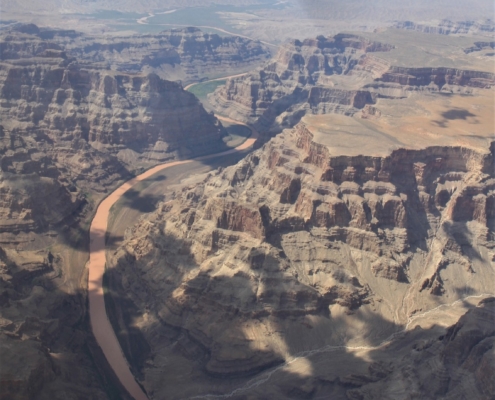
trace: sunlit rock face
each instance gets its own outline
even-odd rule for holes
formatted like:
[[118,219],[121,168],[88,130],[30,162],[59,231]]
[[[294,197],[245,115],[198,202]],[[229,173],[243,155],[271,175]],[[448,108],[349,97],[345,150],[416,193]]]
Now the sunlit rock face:
[[[111,257],[121,288],[146,316],[141,322],[140,331],[150,347],[150,358],[142,367],[148,389],[164,394],[165,386],[153,377],[156,369],[173,373],[168,367],[149,361],[158,357],[180,357],[171,349],[154,343],[154,335],[180,335],[183,344],[195,354],[183,356],[206,374],[202,379],[233,378],[239,379],[268,370],[305,351],[325,352],[328,346],[376,345],[405,326],[411,316],[440,304],[452,302],[471,293],[490,293],[493,268],[494,200],[493,149],[478,150],[452,146],[396,150],[385,156],[333,156],[327,146],[315,141],[313,133],[302,122],[294,128],[286,130],[236,165],[184,184],[174,197],[127,232],[125,244]],[[376,349],[376,363],[361,360],[366,369],[357,368],[342,354],[334,356],[344,365],[340,372],[303,372],[311,376],[308,392],[319,391],[313,376],[338,378],[353,385],[339,389],[353,398],[371,398],[369,393],[387,393],[382,383],[403,372],[401,361],[393,365],[392,351]],[[294,386],[289,374],[263,386],[272,393],[288,390]],[[173,390],[177,399],[196,390],[179,384]],[[435,358],[450,354],[443,343],[435,347]],[[484,379],[478,370],[469,370],[465,379]],[[425,340],[431,340],[442,328],[423,332]],[[444,388],[446,393],[461,393],[460,386]],[[462,360],[449,373],[462,369]],[[489,338],[490,334],[483,329],[480,337]]]
[[[315,39],[293,40],[281,46],[277,54],[264,66],[245,76],[229,79],[225,86],[218,88],[209,98],[210,103],[221,112],[255,125],[261,130],[279,132],[284,128],[293,126],[306,114],[323,114],[334,113],[348,115],[375,110],[374,106],[380,98],[397,99],[407,98],[412,92],[459,92],[468,93],[474,88],[491,88],[495,83],[495,73],[468,67],[458,68],[430,67],[426,56],[424,66],[416,67],[417,61],[412,57],[410,66],[404,65],[402,58],[389,55],[407,48],[403,41],[396,41],[396,35],[390,34],[391,43],[371,39],[372,35],[367,37],[349,34],[339,34],[333,37],[320,36]],[[476,42],[482,47],[490,46],[489,42]],[[433,53],[440,59],[445,55]],[[456,58],[454,52],[451,57]]]
[[119,71],[155,73],[164,79],[175,81],[180,80],[183,85],[209,77],[225,76],[244,71],[258,66],[270,58],[270,53],[267,47],[261,43],[236,36],[220,36],[216,34],[204,33],[199,29],[190,27],[181,29],[173,29],[154,34],[138,35],[120,35],[116,37],[102,37],[81,35],[74,37],[68,37],[61,32],[54,30],[54,39],[65,46],[71,54],[79,59],[97,65],[103,65]]
[[214,116],[206,112],[194,95],[183,90],[180,84],[164,80],[154,74],[127,74],[99,68],[87,64],[81,65],[76,58],[68,56],[65,47],[53,40],[44,38],[47,32],[32,25],[21,25],[15,29],[4,31],[0,37],[2,61],[0,65],[0,114],[2,122],[0,133],[0,210],[0,232],[41,231],[62,225],[75,216],[86,203],[83,191],[105,192],[137,169],[175,158],[186,157],[218,151],[223,148],[224,129]]

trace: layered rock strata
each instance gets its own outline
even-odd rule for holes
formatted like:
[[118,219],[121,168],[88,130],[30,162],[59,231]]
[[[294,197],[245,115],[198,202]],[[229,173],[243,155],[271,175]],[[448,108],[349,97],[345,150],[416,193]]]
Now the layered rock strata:
[[[430,67],[426,61],[424,67],[415,67],[396,65],[397,61],[392,54],[395,50],[402,51],[406,48],[402,38],[397,39],[392,33],[389,38],[396,44],[390,44],[370,39],[373,35],[365,37],[348,34],[341,34],[328,38],[322,37],[301,41],[295,40],[281,47],[277,55],[265,66],[246,76],[231,79],[208,98],[213,107],[220,112],[253,124],[261,130],[279,132],[282,128],[294,126],[304,114],[321,114],[334,113],[353,115],[367,107],[373,107],[378,98],[406,98],[413,92],[421,91],[450,93],[455,92],[469,93],[475,88],[491,88],[495,83],[495,74],[491,72],[465,68]],[[438,54],[439,59],[446,56]]]
[[[257,67],[270,58],[271,53],[267,47],[259,42],[236,36],[222,36],[206,33],[194,27],[164,31],[156,34],[132,35],[93,36],[72,30],[67,30],[39,27],[33,24],[17,24],[10,31],[33,35],[45,41],[41,46],[47,46],[55,50],[63,48],[69,57],[75,57],[79,63],[88,64],[94,67],[128,73],[155,73],[163,79],[180,82],[184,85],[204,79],[230,75]],[[7,53],[9,58],[22,52],[22,44],[18,43],[15,47],[11,44],[2,50],[2,60]]]
[[394,27],[398,29],[413,30],[431,34],[454,35],[464,35],[468,34],[492,36],[495,34],[495,22],[489,19],[474,21],[453,21],[445,19],[436,24],[432,24],[416,23],[412,21],[402,21],[395,24]]
[[[155,74],[128,74],[105,69],[74,58],[50,33],[31,24],[1,32],[0,37],[0,326],[0,398],[17,399],[89,398],[107,399],[124,393],[90,332],[87,314],[85,262],[88,245],[87,227],[96,203],[119,183],[145,168],[166,160],[220,151],[223,147],[224,129],[217,119],[206,111],[192,94],[184,91],[180,84],[164,80]],[[63,38],[78,37],[70,32],[63,32]]]
[[115,151],[126,148],[134,148],[141,153],[146,150],[151,151],[158,145],[158,153],[172,152],[183,147],[192,147],[191,152],[219,140],[223,132],[217,120],[205,112],[198,100],[191,94],[182,90],[179,84],[163,80],[154,74],[142,75],[128,75],[102,70],[80,67],[76,60],[67,57],[65,52],[54,43],[41,41],[31,35],[20,37],[8,35],[4,36],[3,57],[1,68],[0,93],[3,100],[2,109],[4,128],[11,129],[18,127],[27,131],[41,130],[50,133],[54,139],[68,141],[75,139],[83,139],[100,147],[109,145]]
[[63,48],[53,41],[40,39],[34,25],[26,33],[17,31],[7,32],[2,35],[0,73],[0,114],[3,126],[0,131],[0,176],[2,196],[0,218],[1,231],[40,230],[60,224],[65,218],[74,214],[85,202],[82,191],[104,192],[137,169],[178,157],[186,157],[218,151],[223,148],[224,129],[215,117],[206,112],[195,96],[183,90],[179,84],[163,80],[154,74],[142,75],[131,75],[79,65],[77,60],[68,56]]
[[[179,357],[172,348],[159,346],[154,339],[159,332],[166,332],[194,350],[194,355],[183,355],[196,370],[204,370],[208,377],[242,377],[259,372],[305,351],[317,353],[326,346],[341,346],[352,343],[377,343],[401,329],[414,314],[475,293],[491,293],[494,273],[495,240],[494,144],[490,149],[478,150],[459,147],[430,147],[420,150],[396,150],[386,157],[363,156],[333,156],[327,147],[315,141],[313,135],[302,123],[285,131],[236,165],[185,185],[170,202],[161,204],[157,211],[128,231],[124,245],[112,256],[116,283],[147,318],[140,323],[140,331],[150,347],[153,358]],[[162,376],[175,373],[165,365],[148,360],[142,368],[149,389],[159,397],[165,389],[164,383],[153,378],[158,367]],[[194,385],[187,387],[176,384],[172,398],[187,397],[195,393]],[[355,388],[371,381],[354,379]]]
[[218,89],[210,98],[210,102],[219,110],[231,116],[256,124],[266,129],[274,124],[281,126],[292,126],[305,112],[320,113],[336,112],[346,114],[353,114],[366,105],[375,103],[375,96],[368,91],[359,90],[359,86],[347,85],[339,88],[332,82],[327,81],[328,76],[346,76],[356,66],[363,55],[378,51],[387,51],[394,47],[383,43],[375,42],[353,35],[339,34],[332,38],[319,37],[302,41],[294,40],[281,47],[276,56],[264,67],[244,77],[230,79],[224,87]]
[[238,71],[245,71],[258,66],[270,57],[270,53],[267,47],[258,42],[236,36],[220,36],[216,34],[205,33],[198,29],[190,27],[182,29],[174,29],[156,34],[124,36],[104,38],[81,35],[74,39],[59,35],[57,40],[65,45],[71,55],[88,62],[104,65],[119,71],[155,73],[164,79],[175,81],[180,80],[183,85],[209,77],[225,76],[234,74]]

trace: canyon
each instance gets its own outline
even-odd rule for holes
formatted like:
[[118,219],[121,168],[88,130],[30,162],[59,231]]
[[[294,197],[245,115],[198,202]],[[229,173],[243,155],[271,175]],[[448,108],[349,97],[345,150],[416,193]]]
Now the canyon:
[[[397,347],[402,352],[421,343],[433,344],[447,326],[455,324],[460,312],[434,319],[421,318],[422,312],[472,296],[479,299],[493,295],[494,225],[494,146],[491,135],[485,136],[485,147],[435,146],[418,149],[398,149],[384,156],[366,154],[364,142],[357,156],[332,156],[319,131],[307,129],[310,121],[285,130],[235,166],[190,179],[180,186],[167,202],[127,231],[124,243],[111,256],[113,287],[137,308],[134,331],[149,355],[133,354],[132,359],[140,359],[142,383],[158,398],[195,398],[225,396],[236,386],[241,389],[228,397],[287,398],[305,396],[309,398],[334,395],[338,398],[371,398],[369,393],[389,394],[391,379],[409,368],[412,375],[399,381],[409,383],[389,396],[405,395],[412,385],[421,397],[430,399],[428,385],[438,385],[435,375],[428,379],[406,361],[393,361]],[[493,369],[464,371],[461,359],[444,374],[466,376],[463,384],[445,384],[437,393],[461,396],[471,390],[468,382],[475,373],[487,380]],[[487,317],[479,340],[487,340],[480,351],[491,366],[492,317]],[[314,358],[327,350],[348,349],[322,362],[326,367],[317,369]],[[399,338],[375,355],[384,340],[399,334]],[[302,358],[300,366],[294,371],[290,360]],[[480,382],[478,398],[489,392]],[[259,376],[259,385],[249,384],[252,375]],[[418,326],[410,332],[411,321]],[[358,356],[352,350],[362,350]]]
[[[216,118],[207,113],[195,97],[181,88],[180,84],[163,80],[155,74],[128,74],[97,68],[86,68],[78,63],[77,59],[69,57],[57,43],[41,39],[39,35],[16,32],[4,34],[2,45],[1,79],[0,83],[2,100],[0,111],[2,118],[2,187],[5,215],[1,224],[8,230],[28,230],[60,224],[64,217],[71,214],[85,202],[80,193],[83,188],[102,193],[120,180],[130,177],[133,172],[167,160],[215,152],[224,146],[222,138],[227,133]],[[60,202],[50,202],[33,195],[41,190]],[[45,204],[36,204],[39,199]]]
[[472,47],[473,39],[409,33],[394,28],[373,34],[339,34],[333,37],[320,36],[315,39],[295,40],[281,46],[278,52],[270,62],[248,75],[228,80],[225,86],[219,88],[208,98],[214,110],[251,124],[261,130],[276,133],[287,127],[293,126],[306,114],[318,114],[337,113],[348,115],[375,110],[378,99],[405,99],[415,92],[470,93],[471,88],[491,88],[495,82],[495,76],[488,57],[468,52],[458,54],[457,48],[465,43],[467,49]]
[[421,48],[429,38],[406,48],[409,32],[395,31],[366,35],[345,34],[291,42],[281,48],[273,60],[249,75],[230,79],[207,98],[213,110],[252,124],[261,131],[264,145],[233,166],[186,179],[151,213],[126,230],[125,238],[108,250],[109,279],[116,319],[113,323],[128,359],[133,360],[139,381],[153,398],[402,398],[413,392],[421,398],[492,398],[493,386],[488,383],[493,372],[493,309],[495,200],[494,193],[493,88],[495,74],[463,48],[477,39],[461,40],[454,51],[459,67],[453,69],[440,49],[446,41],[441,37],[428,46],[429,59],[425,66]]
[[105,196],[124,181],[159,163],[203,155],[230,149],[223,140],[228,133],[217,118],[206,111],[194,95],[184,90],[180,83],[166,80],[151,72],[123,71],[74,57],[69,49],[53,38],[74,36],[73,32],[46,29],[30,24],[17,26],[0,32],[0,252],[1,356],[2,361],[0,397],[12,399],[39,398],[113,398],[118,395],[127,396],[119,381],[113,374],[91,332],[87,310],[87,287],[88,227],[97,205]]
[[[189,28],[142,34],[91,35],[71,30],[16,24],[0,31],[0,357],[11,361],[0,369],[0,399],[102,398],[165,398],[304,399],[489,398],[494,397],[495,245],[495,152],[493,110],[495,77],[490,22],[437,23],[396,23],[394,28],[289,40],[273,56],[263,43],[235,36],[224,37]],[[182,85],[250,71],[231,78],[201,102]],[[226,146],[231,124],[246,124],[259,132],[234,151]],[[124,381],[102,337],[113,337],[119,365],[131,374]],[[106,321],[97,325],[95,313]]]
[[154,34],[139,35],[123,34],[106,37],[86,35],[73,31],[55,30],[45,29],[40,32],[42,36],[50,37],[66,49],[69,54],[77,58],[81,62],[127,72],[154,73],[166,80],[179,81],[185,86],[190,83],[199,81],[208,77],[212,78],[229,75],[250,70],[268,59],[271,54],[269,48],[261,43],[236,36],[222,36],[203,32],[199,29],[191,27],[187,28],[167,30]]

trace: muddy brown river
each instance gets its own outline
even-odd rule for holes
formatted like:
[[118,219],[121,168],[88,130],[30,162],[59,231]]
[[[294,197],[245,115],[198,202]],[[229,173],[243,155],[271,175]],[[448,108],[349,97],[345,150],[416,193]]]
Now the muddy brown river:
[[[257,141],[259,135],[251,127],[252,135],[243,143],[234,149],[189,160],[176,161],[158,165],[121,185],[100,203],[91,224],[90,231],[90,245],[88,266],[89,270],[88,285],[89,308],[90,318],[93,333],[107,360],[123,386],[137,400],[146,400],[148,397],[132,375],[131,371],[106,312],[103,288],[103,277],[105,270],[106,259],[105,252],[105,238],[108,226],[108,220],[111,208],[125,193],[139,182],[145,180],[163,169],[187,163],[230,154],[248,149]],[[217,116],[221,120],[232,123],[246,125],[242,123],[228,118]]]

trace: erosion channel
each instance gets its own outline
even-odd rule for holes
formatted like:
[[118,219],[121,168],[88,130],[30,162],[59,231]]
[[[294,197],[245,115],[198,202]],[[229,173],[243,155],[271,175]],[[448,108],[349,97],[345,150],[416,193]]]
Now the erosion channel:
[[[252,146],[258,138],[257,132],[251,128],[251,136],[240,145],[230,150],[193,159],[176,161],[158,165],[136,177],[124,183],[103,200],[98,207],[90,228],[90,256],[88,264],[89,271],[88,284],[89,310],[92,329],[95,337],[111,367],[124,387],[136,400],[147,399],[147,397],[132,375],[117,338],[108,318],[105,305],[103,281],[104,277],[106,260],[105,252],[109,215],[113,205],[140,182],[147,180],[165,169],[186,164],[191,168],[182,169],[182,173],[186,172],[190,175],[203,169],[205,165],[200,162],[208,160],[214,164],[216,160],[231,155],[241,154]],[[217,116],[222,121],[244,125],[243,123]],[[139,213],[134,213],[134,219]]]

